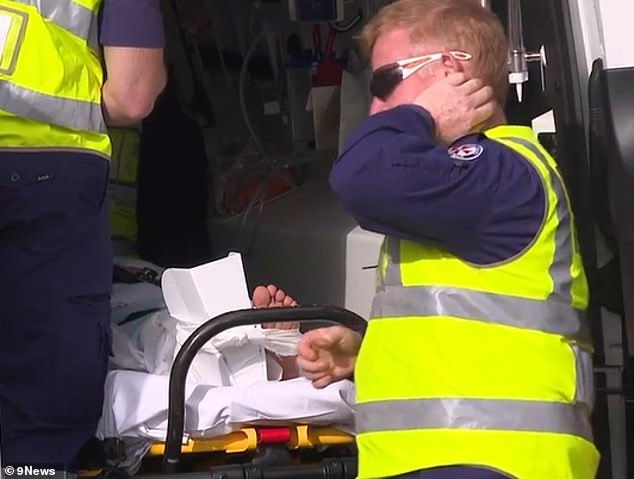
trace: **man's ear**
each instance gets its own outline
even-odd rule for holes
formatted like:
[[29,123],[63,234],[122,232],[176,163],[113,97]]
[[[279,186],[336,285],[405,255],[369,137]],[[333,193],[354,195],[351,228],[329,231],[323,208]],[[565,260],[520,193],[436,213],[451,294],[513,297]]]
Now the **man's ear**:
[[464,68],[463,64],[451,55],[448,50],[443,53],[441,61],[445,72],[445,76],[449,74],[449,73],[464,72]]

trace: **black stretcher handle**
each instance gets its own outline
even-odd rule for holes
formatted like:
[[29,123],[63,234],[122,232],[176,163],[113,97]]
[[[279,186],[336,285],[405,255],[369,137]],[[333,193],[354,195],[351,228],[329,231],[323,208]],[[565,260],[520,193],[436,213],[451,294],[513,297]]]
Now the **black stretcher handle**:
[[187,375],[192,361],[201,348],[214,337],[227,330],[235,327],[280,322],[297,322],[316,321],[337,323],[363,334],[367,324],[366,320],[351,311],[335,306],[303,306],[299,307],[254,309],[234,311],[220,315],[204,323],[190,335],[178,352],[171,369],[169,384],[169,402],[167,434],[162,469],[162,473],[173,474],[177,472],[180,462],[184,422],[185,398],[185,388]]

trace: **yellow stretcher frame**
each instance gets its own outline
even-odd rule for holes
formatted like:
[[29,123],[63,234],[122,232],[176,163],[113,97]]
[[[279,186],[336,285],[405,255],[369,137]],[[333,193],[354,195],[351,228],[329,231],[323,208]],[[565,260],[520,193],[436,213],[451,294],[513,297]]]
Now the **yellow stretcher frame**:
[[[240,454],[256,450],[260,445],[258,438],[258,427],[249,427],[221,436],[206,438],[189,438],[181,447],[181,454],[208,453],[222,452],[228,454]],[[293,425],[288,427],[290,434],[290,439],[285,445],[289,450],[312,449],[323,446],[336,446],[354,444],[354,437],[335,428],[329,427],[320,427],[305,425]],[[164,456],[165,450],[165,443],[156,443],[150,449],[146,457]]]
[[[262,444],[259,440],[259,427],[246,427],[239,430],[220,436],[204,438],[188,438],[181,447],[181,454],[184,456],[196,454],[224,454],[228,456],[255,452]],[[353,445],[355,441],[354,436],[332,427],[315,426],[302,424],[275,427],[275,429],[288,429],[290,438],[286,443],[281,443],[290,451],[314,449],[321,447],[346,446]],[[165,443],[157,442],[150,449],[144,459],[160,458],[165,452]],[[79,478],[98,478],[104,469],[79,471]]]

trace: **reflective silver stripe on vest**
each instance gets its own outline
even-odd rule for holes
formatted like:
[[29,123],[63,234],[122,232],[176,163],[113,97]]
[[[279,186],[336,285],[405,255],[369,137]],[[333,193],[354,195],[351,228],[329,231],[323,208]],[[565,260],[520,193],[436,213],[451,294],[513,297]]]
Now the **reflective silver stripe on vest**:
[[356,404],[357,434],[387,431],[400,431],[434,429],[493,430],[567,434],[577,436],[592,442],[592,429],[589,418],[589,413],[587,407],[550,402],[517,400],[473,399],[418,399],[414,400],[394,400]]
[[443,287],[403,286],[401,275],[400,241],[392,237],[385,237],[388,262],[383,285],[379,287],[372,306],[371,318],[444,315],[552,333],[587,343],[592,343],[591,333],[583,312],[573,308],[571,296],[572,279],[570,270],[573,257],[571,226],[571,219],[563,186],[545,157],[534,145],[525,140],[517,138],[503,138],[526,147],[542,162],[549,172],[551,186],[557,198],[556,209],[558,224],[555,234],[555,250],[549,272],[554,287],[549,298],[543,301],[493,293],[485,293],[468,289]]
[[98,39],[98,16],[89,9],[81,5],[70,0],[13,0],[14,2],[35,7],[41,16],[86,41],[91,48],[96,52],[99,50]]
[[388,258],[388,262],[385,274],[385,283],[388,285],[402,285],[400,266],[400,241],[392,237],[385,237],[385,243],[386,253]]
[[0,109],[7,111],[23,118],[80,131],[91,131],[106,134],[107,130],[100,105],[77,100],[65,99],[47,95],[23,88],[4,80],[0,80]]
[[572,302],[571,294],[572,280],[570,272],[573,256],[571,229],[571,216],[569,212],[566,197],[563,186],[556,173],[546,158],[542,153],[535,145],[524,139],[512,137],[502,139],[515,143],[524,147],[533,153],[543,165],[549,173],[551,187],[554,192],[557,199],[556,210],[558,221],[558,226],[555,232],[555,250],[553,260],[549,272],[554,285],[554,290],[552,294],[560,296],[561,300],[568,303]]
[[591,343],[591,333],[585,320],[585,313],[557,300],[542,301],[457,288],[425,286],[421,287],[392,287],[388,285],[384,289],[377,292],[373,309],[373,317],[392,318],[442,315],[546,332],[560,335],[583,342]]

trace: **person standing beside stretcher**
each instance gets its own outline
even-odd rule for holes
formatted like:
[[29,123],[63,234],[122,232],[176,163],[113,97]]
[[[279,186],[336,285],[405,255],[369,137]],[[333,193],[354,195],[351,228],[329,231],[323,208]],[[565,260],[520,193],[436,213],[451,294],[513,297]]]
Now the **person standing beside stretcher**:
[[0,0],[0,445],[3,468],[9,465],[74,471],[79,450],[94,436],[101,413],[110,348],[110,299],[113,264],[107,195],[111,149],[108,126],[131,126],[149,113],[165,83],[163,25],[158,0]]
[[465,0],[399,0],[383,8],[365,28],[362,37],[374,70],[371,85],[373,100],[369,117],[357,130],[334,165],[330,179],[332,187],[363,228],[385,235],[378,268],[378,285],[365,337],[339,326],[306,332],[299,346],[299,366],[318,389],[353,374],[356,387],[356,421],[360,479],[396,477],[426,479],[594,479],[600,457],[594,445],[590,421],[593,400],[592,347],[585,316],[588,300],[588,289],[577,242],[573,214],[557,164],[527,127],[507,125],[503,108],[508,87],[507,42],[498,18],[478,2]]

